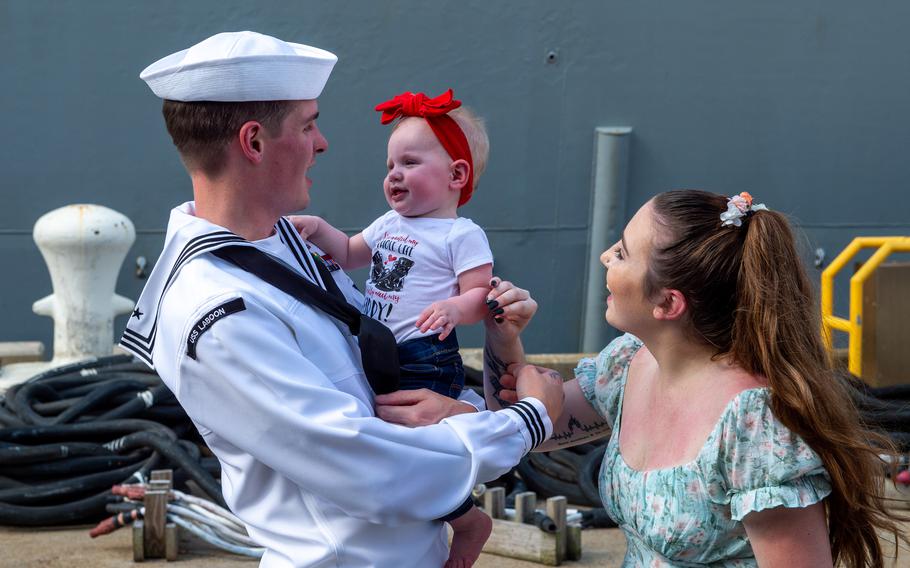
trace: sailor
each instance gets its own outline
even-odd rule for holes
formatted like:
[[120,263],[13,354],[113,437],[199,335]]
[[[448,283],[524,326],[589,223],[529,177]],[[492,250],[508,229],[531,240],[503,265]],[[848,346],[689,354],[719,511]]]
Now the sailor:
[[[420,408],[436,411],[440,422],[413,429],[378,419],[364,361],[377,353],[361,353],[353,327],[316,306],[269,284],[220,255],[229,250],[259,251],[311,285],[334,292],[359,309],[363,298],[342,270],[328,271],[315,247],[301,239],[284,216],[308,207],[311,181],[307,173],[328,144],[317,126],[318,100],[337,58],[327,51],[251,32],[221,33],[151,64],[140,76],[161,99],[166,126],[191,178],[194,199],[172,210],[162,251],[125,331],[120,344],[159,372],[222,465],[222,494],[233,512],[245,523],[252,538],[267,548],[260,566],[441,567],[448,554],[443,518],[463,504],[475,484],[501,476],[550,435],[562,405],[562,386],[551,376],[518,385],[522,401],[498,412],[484,411],[482,399],[443,402],[432,393],[418,394]],[[508,322],[488,325],[492,336],[507,334]]]

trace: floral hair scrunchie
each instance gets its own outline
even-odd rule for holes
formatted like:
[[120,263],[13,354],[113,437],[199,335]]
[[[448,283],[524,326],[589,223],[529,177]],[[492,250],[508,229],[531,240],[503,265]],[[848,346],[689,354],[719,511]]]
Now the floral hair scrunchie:
[[743,192],[729,198],[727,204],[727,210],[720,215],[722,226],[732,225],[738,227],[742,225],[742,218],[760,210],[769,210],[764,204],[753,204],[753,197],[747,192]]

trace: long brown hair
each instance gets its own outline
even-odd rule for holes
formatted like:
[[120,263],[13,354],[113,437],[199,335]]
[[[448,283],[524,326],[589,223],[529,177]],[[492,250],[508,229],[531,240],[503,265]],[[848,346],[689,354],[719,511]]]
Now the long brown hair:
[[851,397],[851,388],[832,367],[832,361],[820,335],[820,317],[814,291],[799,256],[790,225],[783,214],[771,211],[755,211],[742,218],[742,226],[722,225],[720,216],[727,208],[727,197],[702,191],[684,190],[666,192],[652,199],[658,231],[646,281],[646,294],[665,288],[677,289],[687,298],[691,328],[702,340],[716,349],[716,356],[729,356],[746,371],[768,378],[772,412],[785,426],[802,437],[820,457],[830,476],[833,490],[826,502],[831,550],[835,563],[840,560],[849,566],[883,566],[883,554],[877,531],[884,531],[906,540],[895,521],[904,519],[887,510],[884,495],[884,463],[879,454],[895,454],[888,438],[866,427]]

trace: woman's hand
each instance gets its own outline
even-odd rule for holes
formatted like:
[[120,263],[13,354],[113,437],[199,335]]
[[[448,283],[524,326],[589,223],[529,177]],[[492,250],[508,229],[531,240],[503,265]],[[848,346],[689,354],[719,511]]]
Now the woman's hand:
[[517,338],[521,332],[527,325],[537,310],[538,304],[530,295],[528,291],[520,288],[508,281],[503,281],[494,277],[490,283],[492,288],[487,297],[487,304],[491,317],[485,319],[487,333],[504,338]]
[[402,390],[375,396],[375,408],[377,416],[385,421],[412,427],[423,426],[437,423],[443,419],[458,414],[476,412],[476,408],[469,404],[442,395],[428,389]]

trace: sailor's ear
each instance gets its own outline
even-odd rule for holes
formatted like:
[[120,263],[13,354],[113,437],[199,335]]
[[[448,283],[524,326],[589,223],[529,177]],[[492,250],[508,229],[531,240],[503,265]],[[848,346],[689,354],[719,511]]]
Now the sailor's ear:
[[257,164],[261,162],[263,158],[264,142],[264,129],[260,123],[256,121],[248,121],[242,125],[238,132],[237,139],[242,152],[245,158],[251,162]]

